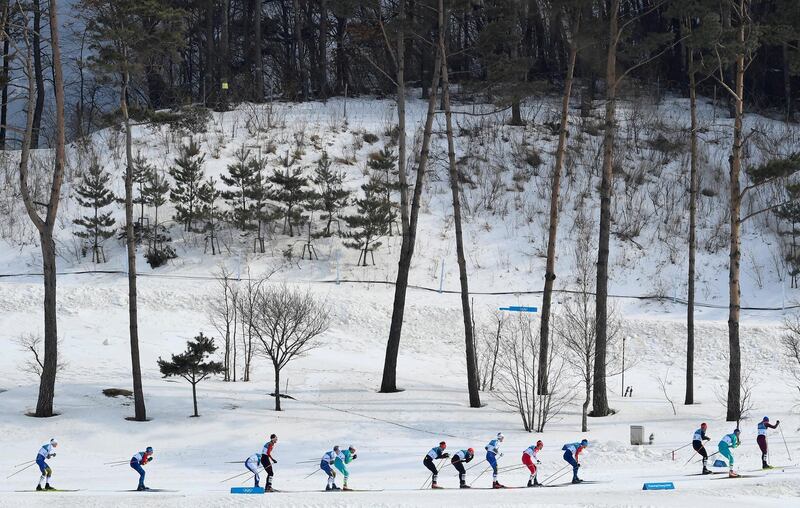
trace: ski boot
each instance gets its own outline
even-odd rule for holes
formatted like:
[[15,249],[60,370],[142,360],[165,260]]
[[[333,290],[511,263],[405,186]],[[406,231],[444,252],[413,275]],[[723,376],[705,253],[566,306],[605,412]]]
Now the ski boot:
[[57,490],[53,487],[48,483],[47,482],[43,490],[50,491]]
[[333,483],[330,489],[332,491],[340,491],[341,489],[334,483]]
[[714,473],[708,469],[705,467],[704,467],[701,474],[703,475],[707,475],[712,474]]
[[40,484],[38,485],[37,486],[35,490],[38,491],[42,491],[44,490]]
[[766,461],[762,461],[762,469],[766,470],[767,469],[772,469],[772,465],[771,467]]
[[583,482],[584,481],[577,477],[574,477],[571,483],[574,484],[579,484]]
[[740,475],[732,470],[730,470],[729,473],[729,478],[733,478],[740,477]]
[[471,488],[470,486],[465,483],[461,483],[459,487],[459,488],[463,489],[467,489]]
[[492,487],[494,489],[499,489],[506,488],[505,486],[501,484],[497,481],[494,481]]
[[444,487],[439,486],[436,482],[433,482],[431,485],[431,489],[441,489]]

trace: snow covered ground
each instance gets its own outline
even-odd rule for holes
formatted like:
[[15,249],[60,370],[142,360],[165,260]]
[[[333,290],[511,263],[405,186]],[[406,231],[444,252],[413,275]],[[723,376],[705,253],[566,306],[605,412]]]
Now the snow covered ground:
[[[377,267],[354,267],[356,254],[341,247],[338,239],[318,242],[321,261],[282,262],[281,250],[298,239],[278,238],[266,256],[247,255],[247,247],[232,240],[224,256],[203,255],[202,246],[175,235],[180,257],[168,266],[152,272],[140,257],[140,341],[149,423],[125,421],[133,413],[128,399],[104,397],[105,388],[130,388],[126,279],[118,274],[65,275],[59,278],[59,325],[64,365],[55,391],[58,417],[42,420],[24,416],[35,404],[38,381],[18,368],[30,357],[14,341],[20,334],[41,332],[41,284],[35,276],[0,278],[0,450],[0,506],[127,506],[144,501],[161,506],[498,506],[795,506],[800,495],[800,418],[796,411],[797,392],[783,372],[779,345],[782,311],[744,311],[741,343],[746,371],[752,374],[753,406],[742,426],[743,445],[735,451],[737,468],[746,478],[696,477],[700,464],[684,465],[693,455],[685,446],[702,420],[709,423],[710,452],[733,425],[724,421],[723,393],[727,374],[727,330],[725,309],[698,309],[695,389],[697,405],[682,406],[685,347],[684,306],[668,301],[615,299],[626,338],[627,355],[638,360],[625,375],[625,384],[635,387],[633,398],[620,398],[620,376],[608,379],[614,416],[589,420],[589,433],[580,433],[580,406],[573,403],[540,434],[522,432],[519,416],[487,392],[483,409],[468,408],[460,305],[457,295],[410,289],[398,371],[401,394],[378,394],[393,293],[391,285],[335,283],[335,279],[393,281],[399,243],[395,237],[376,253]],[[309,288],[333,307],[333,323],[320,348],[285,369],[289,395],[282,413],[271,411],[272,369],[264,359],[255,359],[252,382],[225,383],[216,378],[199,384],[200,418],[191,418],[191,392],[187,383],[161,378],[155,360],[183,350],[186,341],[200,331],[213,335],[205,303],[217,283],[209,278],[221,262],[240,274],[248,264],[256,274],[268,266],[282,265],[274,279]],[[465,231],[470,247],[471,288],[478,292],[540,290],[542,277],[542,202],[534,195],[548,173],[544,170],[523,193],[503,195],[510,212],[480,210],[471,215]],[[378,147],[355,143],[361,129],[380,134],[392,121],[389,101],[351,101],[347,130],[341,127],[339,100],[324,105],[280,106],[286,127],[271,139],[251,139],[245,127],[247,110],[216,116],[217,130],[202,139],[209,156],[208,175],[219,175],[239,144],[277,142],[279,154],[294,143],[289,129],[303,120],[308,143],[303,163],[312,164],[323,145],[335,156],[352,153],[357,163],[346,167],[352,188],[359,186],[364,158]],[[586,437],[592,442],[581,467],[582,478],[599,483],[543,489],[485,490],[492,482],[481,463],[467,477],[480,490],[419,491],[428,474],[421,457],[443,438],[451,450],[474,447],[480,462],[484,445],[500,430],[506,435],[501,466],[520,464],[521,451],[538,439],[544,440],[540,480],[562,469],[561,445]],[[683,297],[684,254],[671,263],[667,243],[659,241],[658,220],[645,226],[637,245],[614,239],[612,293]],[[411,276],[414,285],[459,288],[444,182],[432,178],[421,221],[420,248]],[[745,266],[743,305],[779,307],[796,299],[770,250],[775,238],[766,226],[748,228],[745,244],[755,264]],[[258,450],[271,432],[278,435],[275,488],[287,491],[262,497],[228,495],[229,487],[250,482],[222,481],[245,470],[239,462]],[[351,487],[371,491],[325,494],[323,474],[314,473],[321,455],[335,444],[356,446],[360,458],[351,466]],[[33,468],[7,479],[16,464],[33,459],[40,445],[55,435],[59,440],[58,456],[52,460],[54,486],[79,492],[32,494],[39,474]],[[700,253],[700,300],[725,306],[725,249]],[[38,272],[36,246],[0,241],[0,273]],[[149,444],[155,448],[156,460],[146,467],[149,486],[176,492],[129,493],[137,478],[129,466],[111,467],[104,463],[126,459]],[[578,176],[567,194],[559,271],[566,286],[572,266],[573,205],[583,188]],[[765,414],[781,422],[787,448],[776,430],[770,433],[771,462],[781,468],[761,472],[755,423]],[[497,307],[510,304],[540,305],[539,295],[474,295],[478,323]],[[163,135],[141,130],[138,149],[166,165],[175,152],[166,153]],[[91,266],[69,256],[70,233],[67,225],[60,235],[60,269],[71,273]],[[642,425],[655,439],[653,446],[630,446],[629,425]],[[712,237],[717,201],[707,206],[701,239]],[[120,245],[109,245],[107,270],[124,268]],[[521,469],[500,475],[506,486],[524,486],[528,475]],[[643,482],[674,481],[675,491],[642,492]],[[458,486],[456,473],[447,466],[439,482],[450,490]],[[530,143],[541,143],[546,169],[552,144],[530,131]],[[680,118],[681,101],[670,101],[662,116]],[[101,153],[112,171],[121,169],[111,147]],[[676,416],[655,378],[665,376],[667,393],[676,403]],[[115,146],[106,131],[97,135],[98,146]],[[495,139],[500,159],[513,142]],[[664,173],[677,175],[681,161],[672,161]],[[723,146],[710,149],[709,159],[721,157]],[[412,102],[411,113],[419,118],[422,103]],[[526,206],[534,206],[531,222],[523,216]],[[725,125],[705,110],[709,124]],[[77,213],[74,203],[63,210],[67,216]],[[509,140],[522,134],[508,130]]]

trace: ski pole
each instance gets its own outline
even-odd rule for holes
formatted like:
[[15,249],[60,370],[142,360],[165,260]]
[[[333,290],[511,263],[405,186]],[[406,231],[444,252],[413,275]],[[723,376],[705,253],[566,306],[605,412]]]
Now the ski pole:
[[[427,488],[429,480],[430,481],[432,481],[433,475],[433,473],[430,473],[427,478],[423,484],[420,488],[420,490],[423,490]],[[438,472],[440,470],[444,467],[443,466],[444,462],[448,459],[444,458],[437,462],[439,463],[435,466]]]
[[[714,456],[720,453],[718,451],[711,454],[708,457],[709,459]],[[703,459],[701,458],[700,460],[694,461],[694,463],[700,462]],[[691,458],[690,459],[691,461]]]
[[301,464],[314,463],[318,461],[318,459],[311,459],[313,460],[308,460],[296,462],[296,464]]
[[563,476],[563,472],[562,474],[558,475],[560,473],[569,467],[571,465],[567,465],[558,470],[550,476],[544,480],[543,480],[542,484],[546,483],[552,479],[557,479],[561,477],[559,476]]
[[466,468],[466,471],[468,471],[475,467],[476,467],[484,462],[486,462],[485,458],[484,460],[481,461],[473,465],[468,468]]
[[320,471],[321,471],[321,468],[316,468],[313,472],[305,477],[303,478],[306,479],[307,479],[316,474]]
[[220,481],[220,483],[224,483],[235,479],[248,474],[251,474],[251,471],[248,470],[243,473],[238,474],[232,477]]
[[491,467],[492,466],[488,466],[470,483],[470,487],[471,486],[487,472]]
[[30,460],[32,461],[27,461],[13,466],[13,468],[21,467],[35,462],[35,460]]
[[102,464],[105,465],[109,465],[111,466],[118,465],[130,462],[130,460],[121,460],[119,461],[109,462]]
[[35,465],[35,460],[34,463],[30,464],[27,466],[17,471],[6,477],[6,479],[8,479],[28,469],[34,465]]
[[784,435],[782,431],[782,428],[779,429],[783,441],[786,448],[788,458],[791,463],[792,460],[791,455],[789,450],[788,445],[785,439]]
[[674,462],[675,458],[675,452],[679,451],[691,445],[693,443],[689,443],[679,448],[675,449],[667,453],[671,453],[672,459]]

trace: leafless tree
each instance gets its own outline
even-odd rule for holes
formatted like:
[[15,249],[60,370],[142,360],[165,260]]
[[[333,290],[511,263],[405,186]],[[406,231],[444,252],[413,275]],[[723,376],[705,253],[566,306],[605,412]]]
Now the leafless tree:
[[[32,374],[40,378],[44,369],[43,354],[43,339],[41,335],[30,333],[25,333],[16,338],[16,342],[19,346],[20,350],[30,353],[31,357],[17,367],[22,371]],[[60,354],[57,363],[57,373],[62,371],[66,368],[67,364],[62,359]],[[63,345],[60,337],[58,341],[59,346]]]
[[253,314],[247,318],[252,321],[254,334],[260,342],[260,352],[272,362],[275,382],[274,394],[276,411],[281,411],[280,374],[282,369],[293,360],[302,356],[319,345],[318,338],[328,329],[330,321],[330,313],[326,302],[317,300],[309,291],[296,290],[285,285],[277,286],[262,285],[257,288]]
[[[592,228],[588,218],[580,212],[575,220],[577,235],[577,241],[574,249],[575,263],[573,270],[576,292],[564,301],[559,312],[555,315],[556,329],[556,336],[560,338],[566,351],[570,354],[577,375],[584,390],[584,398],[582,406],[582,419],[581,428],[584,433],[589,429],[587,419],[589,405],[591,401],[595,374],[596,318],[593,292],[594,288],[595,266],[591,258],[592,248],[591,238]],[[612,308],[607,313],[606,345],[609,350],[613,350],[619,330],[619,325]],[[613,356],[604,356],[607,364]],[[604,367],[603,372],[608,372]]]
[[477,331],[479,338],[478,347],[479,351],[478,360],[479,387],[481,391],[493,391],[496,372],[498,364],[498,356],[500,352],[501,340],[502,334],[507,323],[507,317],[502,311],[493,311],[491,322],[484,325]]
[[550,382],[548,394],[536,394],[537,363],[540,341],[538,330],[538,323],[524,316],[519,316],[506,321],[499,334],[496,379],[497,387],[493,394],[501,401],[516,411],[520,416],[525,430],[529,432],[543,432],[546,424],[559,414],[572,397],[571,391],[564,389],[562,381],[565,363],[561,354],[561,344],[559,340],[551,340],[547,359],[548,369],[546,373]]
[[218,283],[217,293],[211,298],[208,308],[209,320],[219,334],[224,345],[223,353],[224,381],[236,381],[236,372],[235,349],[239,319],[239,288],[235,279],[227,268],[222,266],[215,275]]
[[663,375],[657,375],[653,377],[657,382],[661,391],[664,396],[665,400],[670,404],[673,412],[673,415],[677,416],[676,406],[675,406],[674,402],[668,392],[667,387],[669,383],[669,374],[670,368],[668,367]]
[[52,52],[53,84],[52,88],[55,96],[55,131],[53,167],[49,193],[42,201],[37,201],[29,186],[29,170],[33,133],[36,88],[32,66],[32,54],[27,17],[20,6],[20,14],[23,18],[23,35],[25,71],[27,81],[23,92],[26,97],[26,119],[19,164],[20,193],[30,220],[38,231],[42,256],[44,287],[44,350],[43,365],[35,417],[49,417],[54,415],[53,408],[58,352],[56,302],[56,245],[54,239],[54,231],[56,227],[66,160],[65,141],[65,101],[59,32],[57,0],[49,0],[50,43]]
[[800,315],[794,315],[784,321],[785,332],[781,338],[781,343],[785,354],[789,360],[786,370],[792,376],[795,387],[800,394]]

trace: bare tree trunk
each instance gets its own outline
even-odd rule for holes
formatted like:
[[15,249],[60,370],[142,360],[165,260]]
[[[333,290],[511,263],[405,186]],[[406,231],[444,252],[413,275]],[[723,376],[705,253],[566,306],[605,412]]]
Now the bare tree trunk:
[[398,391],[396,380],[397,376],[397,362],[404,315],[406,295],[411,264],[414,252],[421,197],[429,158],[433,124],[436,108],[438,85],[440,78],[442,56],[437,46],[431,90],[428,99],[428,107],[416,177],[407,227],[403,224],[404,231],[399,259],[391,323],[387,345],[380,393],[390,393]]
[[33,128],[31,142],[31,148],[35,149],[39,148],[42,115],[45,101],[45,86],[42,61],[41,34],[41,11],[40,0],[33,0],[32,8],[33,10],[33,48],[34,70],[36,85],[36,101],[34,111]]
[[2,1],[2,31],[0,31],[0,36],[3,40],[3,51],[2,74],[0,77],[2,84],[2,92],[0,92],[0,150],[6,150],[8,107],[8,92],[10,77],[10,39],[7,32],[7,27],[9,23],[9,0]]
[[577,35],[573,34],[570,49],[569,61],[566,76],[562,101],[562,113],[558,145],[552,179],[550,207],[550,216],[545,279],[540,327],[540,344],[537,391],[538,395],[548,395],[549,391],[548,380],[550,320],[554,282],[556,278],[555,265],[559,216],[560,183],[566,149],[569,123],[569,110],[573,81],[574,71],[578,54]]
[[254,100],[257,102],[262,102],[264,98],[264,72],[262,50],[262,0],[253,0],[253,16],[254,30],[253,51],[254,73]]
[[320,19],[319,23],[318,60],[318,93],[320,99],[325,100],[328,98],[328,79],[327,56],[328,32],[328,0],[319,0]]
[[[129,330],[135,413],[134,414],[134,421],[147,421],[145,402],[142,384],[138,336],[138,310],[137,287],[136,250],[136,241],[134,233],[133,199],[133,177],[134,167],[132,149],[132,135],[127,100],[129,81],[128,70],[124,70],[122,78],[122,86],[120,92],[120,106],[124,121],[126,145],[125,202],[127,263],[128,269],[129,311]],[[157,224],[154,235],[158,236]],[[125,59],[129,55],[125,54]]]
[[274,388],[275,404],[275,411],[281,411],[280,381],[280,367],[273,363],[274,370],[275,390]]
[[794,116],[794,112],[792,90],[792,79],[790,67],[789,44],[785,41],[782,46],[783,73],[784,83],[784,90],[786,105],[786,121],[791,122]]
[[458,266],[461,290],[461,301],[465,332],[466,354],[466,362],[470,408],[481,408],[478,380],[478,371],[473,332],[469,297],[468,278],[464,250],[458,176],[454,142],[447,62],[447,57],[444,32],[445,28],[444,21],[445,16],[444,7],[444,0],[439,0],[439,51],[441,55],[441,81],[446,123],[446,128],[448,148],[449,174],[452,197]]
[[[743,144],[744,89],[745,61],[744,49],[736,55],[736,81],[733,99],[735,112],[733,146],[730,162],[730,248],[729,271],[729,317],[728,321],[729,337],[729,371],[726,421],[738,421],[741,416],[741,359],[739,330],[740,314],[740,276],[741,242],[740,233],[741,221],[740,217],[741,199],[740,179]],[[739,28],[737,36],[739,44],[744,47],[747,21],[746,0],[739,0]]]
[[604,127],[602,178],[600,192],[600,214],[596,293],[596,338],[593,389],[593,401],[592,416],[602,417],[610,414],[607,397],[606,376],[608,270],[611,217],[611,201],[612,197],[614,150],[617,79],[616,68],[616,56],[618,40],[618,17],[620,0],[612,0],[608,14],[609,18],[609,35],[606,68],[606,101]]
[[698,179],[698,124],[697,115],[696,76],[694,64],[694,50],[690,48],[688,52],[689,82],[691,126],[690,182],[689,203],[689,234],[687,316],[687,350],[685,404],[690,405],[694,403],[693,377],[694,371],[694,323],[696,252],[696,226]]
[[53,234],[60,201],[60,194],[64,176],[65,152],[64,84],[61,60],[56,0],[50,0],[50,25],[53,65],[53,79],[56,120],[54,169],[45,219],[41,218],[36,210],[36,205],[30,193],[28,182],[28,168],[34,119],[35,100],[33,95],[35,90],[32,62],[33,58],[31,48],[25,31],[27,55],[26,61],[27,81],[27,104],[26,129],[23,138],[19,165],[20,181],[20,191],[29,217],[39,233],[41,245],[44,280],[44,356],[35,417],[53,417],[53,405],[58,355],[57,318],[56,309],[56,252]]
[[226,83],[228,88],[220,90],[221,104],[222,109],[227,110],[229,102],[230,80],[231,61],[229,48],[230,44],[229,27],[229,20],[230,0],[223,0],[221,12],[222,16],[222,27],[220,38],[221,54],[218,63],[220,68],[219,73],[222,83]]
[[193,416],[195,417],[199,417],[197,400],[196,389],[196,383],[194,380],[191,384],[192,388],[193,404],[194,412]]

